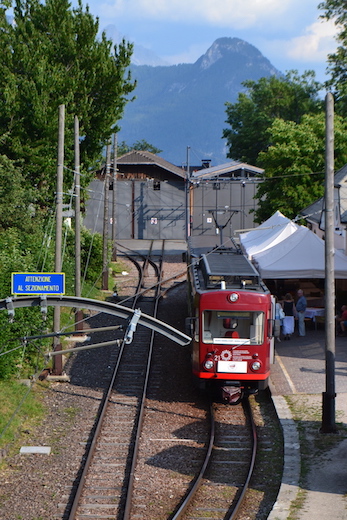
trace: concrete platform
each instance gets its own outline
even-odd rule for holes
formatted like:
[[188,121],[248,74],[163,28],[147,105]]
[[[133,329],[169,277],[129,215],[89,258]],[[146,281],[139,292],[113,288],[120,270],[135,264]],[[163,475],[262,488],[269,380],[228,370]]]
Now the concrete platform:
[[[317,417],[322,417],[322,395],[326,390],[325,367],[325,337],[324,330],[318,330],[307,328],[305,337],[294,336],[289,340],[276,344],[276,360],[272,370],[270,386],[274,402],[284,432],[284,450],[285,456],[282,483],[276,504],[268,518],[272,520],[286,520],[290,517],[296,520],[342,520],[347,518],[347,438],[345,430],[341,431],[341,442],[317,456],[308,472],[307,484],[303,490],[305,497],[302,506],[295,509],[295,515],[290,516],[291,509],[300,489],[299,484],[301,466],[299,434],[284,396],[295,395],[307,406],[317,408]],[[334,399],[336,423],[343,427],[347,427],[347,337],[336,337],[335,342],[335,376],[336,398]]]
[[[128,249],[139,252],[141,254],[148,252],[152,240],[148,239],[122,239],[117,241],[117,250],[118,254],[122,255],[122,252],[127,252]],[[187,251],[187,245],[185,240],[166,240],[165,249],[165,254],[180,254],[185,251]],[[163,240],[159,239],[155,239],[153,244],[152,249],[153,254],[158,255],[161,253]]]

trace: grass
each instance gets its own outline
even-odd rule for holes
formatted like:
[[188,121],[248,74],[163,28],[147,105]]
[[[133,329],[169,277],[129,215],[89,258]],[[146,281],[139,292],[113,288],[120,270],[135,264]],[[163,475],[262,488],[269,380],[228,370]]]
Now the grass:
[[44,408],[41,398],[39,389],[34,390],[19,382],[15,381],[8,381],[6,382],[0,382],[0,449],[10,445],[16,442],[20,443],[21,434],[26,431],[31,429],[37,425],[44,415]]

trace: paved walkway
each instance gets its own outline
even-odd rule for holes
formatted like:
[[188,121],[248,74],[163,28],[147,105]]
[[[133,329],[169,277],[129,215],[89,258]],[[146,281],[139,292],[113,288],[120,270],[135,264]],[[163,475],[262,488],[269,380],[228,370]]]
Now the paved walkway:
[[[270,520],[288,520],[290,508],[297,496],[299,489],[300,470],[301,466],[299,436],[284,396],[296,394],[304,405],[317,408],[318,417],[322,418],[322,393],[326,391],[325,364],[325,341],[324,330],[316,330],[308,328],[305,338],[294,337],[289,341],[283,341],[276,345],[276,362],[272,368],[271,389],[275,406],[283,428],[285,453],[284,471],[282,483],[278,499],[269,517]],[[296,512],[295,520],[347,520],[347,435],[341,431],[341,442],[334,447],[318,456],[308,473],[304,504]],[[335,343],[335,378],[336,397],[334,401],[336,422],[347,426],[347,337],[337,337]],[[322,426],[322,420],[317,423],[317,430]]]

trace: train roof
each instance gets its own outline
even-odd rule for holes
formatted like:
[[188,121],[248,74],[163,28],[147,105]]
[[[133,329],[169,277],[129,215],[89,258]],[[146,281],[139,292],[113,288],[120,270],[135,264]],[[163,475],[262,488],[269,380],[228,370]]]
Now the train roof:
[[200,290],[220,289],[222,285],[227,289],[240,289],[264,292],[268,292],[267,288],[263,282],[257,270],[237,246],[230,241],[227,248],[225,241],[223,246],[217,246],[209,248],[205,236],[205,244],[203,247],[202,242],[194,247],[194,241],[190,241],[189,247],[195,283]]

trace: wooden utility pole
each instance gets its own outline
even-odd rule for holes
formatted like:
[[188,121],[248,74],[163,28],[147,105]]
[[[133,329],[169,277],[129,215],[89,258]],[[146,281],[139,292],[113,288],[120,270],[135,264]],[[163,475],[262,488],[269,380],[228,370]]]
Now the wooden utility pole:
[[[63,177],[64,155],[64,137],[65,115],[65,105],[59,105],[58,142],[57,173],[56,196],[56,231],[55,254],[55,272],[60,273],[62,269],[62,213],[63,191]],[[58,355],[53,357],[53,374],[58,375],[62,375],[62,355]],[[60,332],[60,307],[54,306],[53,328],[54,332]],[[62,349],[58,336],[54,338],[53,346],[54,352]]]
[[189,162],[190,156],[190,148],[191,147],[187,146],[187,160],[185,186],[186,184],[185,197],[185,206],[186,204],[185,213],[186,237],[187,241],[190,235],[190,212],[189,203],[190,181],[190,166]]
[[104,193],[104,210],[103,233],[103,261],[102,284],[102,290],[108,290],[108,248],[109,226],[109,192],[110,170],[110,165],[111,147],[109,142],[106,148],[106,168],[105,172]]
[[112,260],[115,261],[117,260],[117,245],[116,241],[117,227],[117,209],[116,205],[117,193],[117,156],[118,152],[117,139],[117,134],[114,134],[113,149],[113,172],[112,176],[113,182],[112,207]]
[[[75,297],[81,297],[81,223],[80,200],[80,153],[79,130],[79,120],[77,116],[74,117],[74,161],[75,197],[74,201],[75,215]],[[78,330],[82,329],[83,312],[80,310],[76,310],[75,315],[75,329]]]
[[326,96],[326,161],[325,184],[325,206],[324,210],[325,232],[325,334],[326,378],[326,390],[323,394],[323,405],[321,433],[336,433],[335,414],[335,329],[335,284],[334,261],[334,102],[332,94],[328,93]]

